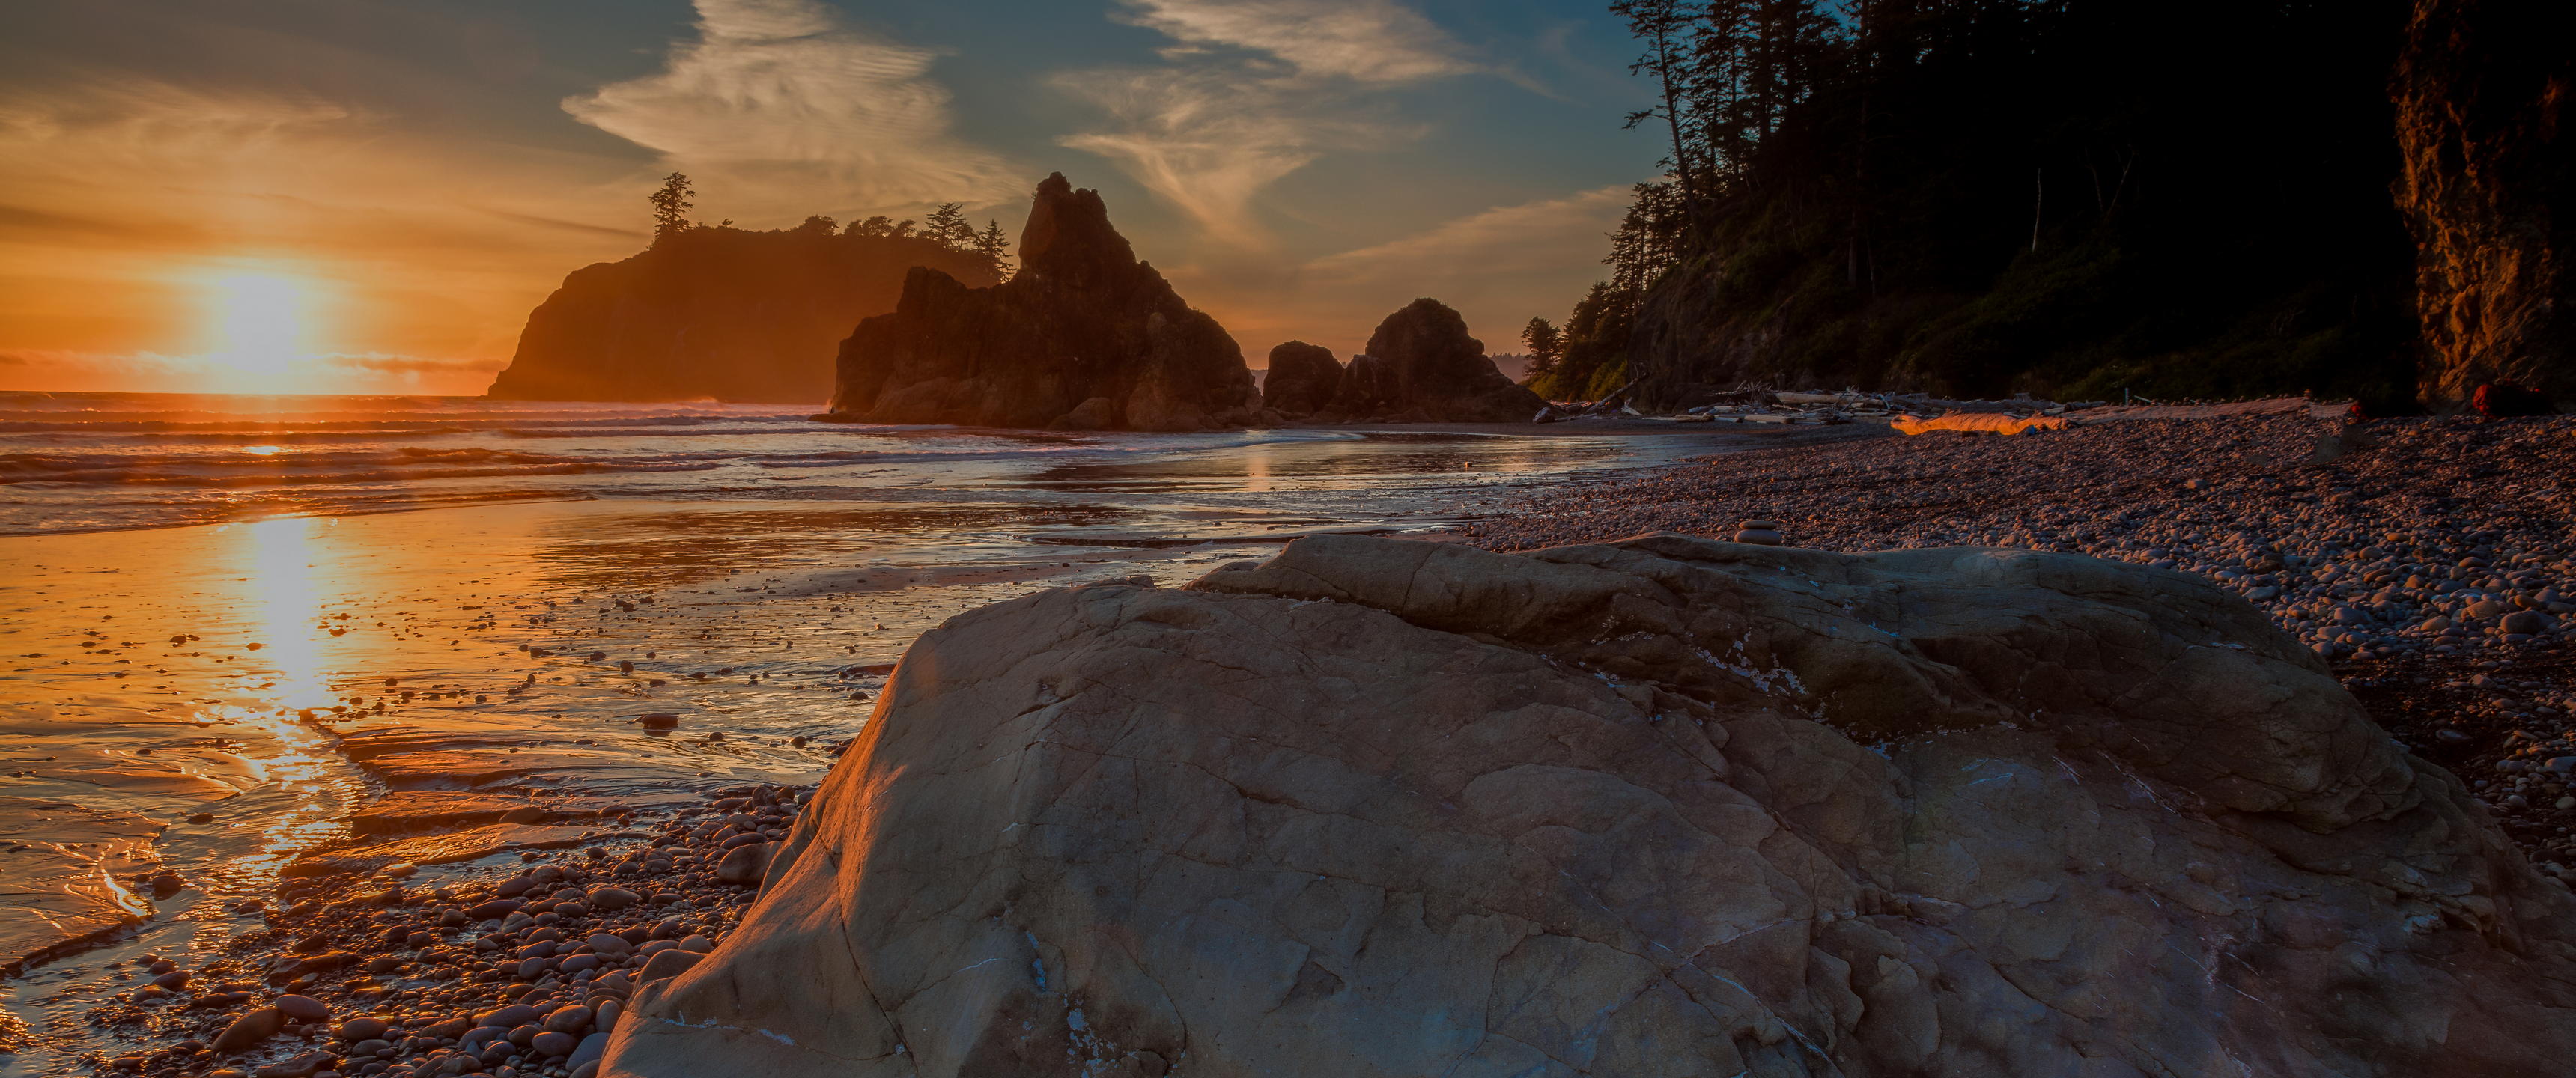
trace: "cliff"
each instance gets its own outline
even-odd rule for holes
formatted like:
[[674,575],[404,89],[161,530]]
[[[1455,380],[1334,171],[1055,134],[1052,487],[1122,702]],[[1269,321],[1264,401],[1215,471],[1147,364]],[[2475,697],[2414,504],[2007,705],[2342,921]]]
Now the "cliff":
[[2417,285],[2424,336],[2422,389],[2426,404],[2456,407],[2484,383],[2508,383],[2536,391],[2561,410],[2576,410],[2576,132],[2569,132],[2571,94],[2576,94],[2576,18],[2565,5],[2511,0],[2417,0],[2395,82],[2397,130],[2405,161],[2396,196],[2418,241]]
[[987,261],[924,238],[847,235],[805,230],[754,231],[718,227],[681,230],[622,262],[594,264],[575,271],[530,316],[510,365],[496,378],[487,395],[500,399],[644,401],[702,399],[810,404],[830,397],[834,348],[853,321],[893,309],[909,270],[924,265],[976,285],[993,284],[999,277]]
[[1020,271],[1008,283],[980,289],[933,268],[910,272],[894,312],[861,321],[840,347],[829,419],[889,423],[949,423],[1001,427],[1180,431],[1246,424],[1259,404],[1259,393],[1237,345],[1211,317],[1188,306],[1150,264],[1140,261],[1111,223],[1097,191],[1076,189],[1059,173],[1040,184],[1019,243]]

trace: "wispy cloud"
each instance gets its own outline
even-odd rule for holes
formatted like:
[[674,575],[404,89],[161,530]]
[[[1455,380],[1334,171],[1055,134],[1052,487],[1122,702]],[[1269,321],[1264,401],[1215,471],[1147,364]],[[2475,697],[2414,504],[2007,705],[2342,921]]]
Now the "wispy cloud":
[[1188,46],[1223,46],[1268,54],[1305,74],[1370,82],[1402,82],[1480,71],[1465,49],[1427,18],[1390,0],[1126,0],[1126,20],[1156,30]]
[[1457,308],[1492,352],[1518,351],[1518,329],[1533,315],[1560,321],[1575,297],[1606,272],[1600,261],[1630,195],[1622,185],[1476,212],[1396,240],[1309,260],[1284,279],[1232,290],[1222,281],[1186,282],[1193,298],[1235,332],[1250,357],[1265,353],[1270,344],[1295,337],[1328,346],[1345,355],[1362,347],[1371,326],[1413,298],[1433,297]]
[[1239,246],[1260,247],[1268,241],[1252,206],[1262,189],[1331,150],[1388,145],[1418,137],[1421,128],[1386,119],[1376,95],[1390,86],[1484,70],[1461,45],[1425,17],[1391,0],[1125,0],[1121,19],[1155,30],[1177,43],[1161,52],[1169,67],[1107,68],[1064,72],[1053,80],[1058,89],[1099,106],[1110,122],[1103,128],[1064,136],[1061,144],[1109,157],[1152,192],[1180,209],[1211,239]]
[[997,155],[953,136],[949,91],[928,75],[939,52],[894,42],[844,26],[832,10],[813,0],[696,0],[698,40],[673,46],[662,73],[608,85],[562,102],[567,112],[586,123],[664,154],[672,166],[691,173],[702,191],[728,184],[727,204],[777,211],[811,206],[818,188],[830,191],[835,204],[878,207],[914,206],[953,201],[987,205],[1018,195],[1026,183]]

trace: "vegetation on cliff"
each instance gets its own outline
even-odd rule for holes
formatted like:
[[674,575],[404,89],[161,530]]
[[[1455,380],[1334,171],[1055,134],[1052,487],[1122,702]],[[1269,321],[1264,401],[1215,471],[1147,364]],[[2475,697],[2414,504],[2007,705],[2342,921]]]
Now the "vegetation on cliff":
[[1006,245],[996,224],[976,232],[956,204],[944,205],[922,222],[875,217],[842,227],[830,217],[812,216],[795,228],[759,231],[689,221],[694,193],[685,177],[674,173],[651,197],[656,229],[651,247],[627,259],[577,269],[530,316],[510,365],[497,377],[487,395],[502,399],[651,401],[704,399],[811,404],[830,397],[837,344],[860,319],[893,310],[911,268],[930,267],[975,287],[1007,279]]
[[1613,5],[1647,46],[1637,68],[1659,92],[1657,104],[1630,119],[1668,143],[1667,177],[1641,187],[1608,259],[1613,271],[1567,318],[1563,357],[1532,387],[1554,397],[1592,396],[1639,378],[1641,401],[1663,405],[1741,380],[1910,387],[1950,394],[2218,395],[2310,389],[2394,402],[2413,393],[2412,246],[2388,191],[2400,168],[2387,83],[2407,24],[2403,0],[2180,0],[1690,0],[1623,0]]

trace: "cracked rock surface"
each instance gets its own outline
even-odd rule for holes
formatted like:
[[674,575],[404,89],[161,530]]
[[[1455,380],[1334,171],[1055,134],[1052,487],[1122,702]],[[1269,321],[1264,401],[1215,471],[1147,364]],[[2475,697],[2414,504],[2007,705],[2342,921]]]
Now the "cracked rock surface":
[[868,727],[770,861],[761,900],[712,958],[640,992],[600,1071],[626,1076],[1363,1075],[2440,1075],[2556,1073],[2576,1052],[2576,900],[2532,871],[2453,776],[2398,749],[2308,650],[2231,592],[2179,573],[2058,554],[1958,547],[1850,555],[1653,536],[1516,554],[1356,536],[1314,536],[1175,592],[1115,585],[1053,590],[961,615],[914,645]]

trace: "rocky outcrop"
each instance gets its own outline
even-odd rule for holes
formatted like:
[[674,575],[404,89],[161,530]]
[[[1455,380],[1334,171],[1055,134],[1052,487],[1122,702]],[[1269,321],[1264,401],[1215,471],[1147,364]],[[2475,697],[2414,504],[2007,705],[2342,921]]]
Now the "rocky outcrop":
[[1483,342],[1471,336],[1458,312],[1437,301],[1423,297],[1390,315],[1376,328],[1363,355],[1354,356],[1327,411],[1347,421],[1392,420],[1423,422],[1529,422],[1546,403],[1536,394],[1506,378],[1485,355]]
[[912,266],[929,267],[980,286],[999,280],[989,261],[924,238],[835,234],[816,230],[752,231],[720,227],[675,231],[638,255],[577,270],[529,316],[510,366],[499,374],[487,394],[499,399],[647,401],[707,399],[813,404],[830,397],[836,344],[857,320],[892,310]]
[[2505,0],[2417,0],[2395,82],[2399,141],[2404,163],[2396,194],[2418,241],[2418,303],[2425,339],[2423,395],[2434,406],[2458,406],[2482,384],[2505,383],[2538,392],[2562,410],[2576,411],[2576,134],[2570,98],[2576,95],[2576,57],[2566,46],[2576,22],[2564,5]]
[[1236,344],[1211,317],[1187,306],[1151,265],[1137,260],[1128,242],[1112,227],[1097,191],[1076,190],[1058,173],[1040,184],[1019,245],[1020,271],[998,287],[975,288],[930,268],[911,273],[895,312],[863,321],[841,346],[829,420],[1083,429],[1194,430],[1248,423],[1260,397]]
[[1990,549],[1925,549],[1856,556],[1661,536],[1515,555],[1355,536],[1310,537],[1176,591],[1114,585],[1052,590],[959,616],[915,643],[860,737],[769,861],[761,899],[711,959],[637,993],[602,1075],[935,1076],[1073,1073],[1351,1075],[2389,1075],[2554,1073],[2576,1050],[2576,900],[2526,866],[2457,779],[2397,748],[2312,654],[2243,602],[2200,578],[2065,555]]
[[1263,379],[1263,406],[1288,418],[1304,418],[1327,408],[1340,388],[1344,370],[1329,349],[1299,341],[1291,341],[1276,346],[1269,354],[1267,371]]

